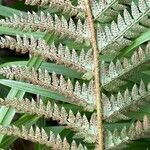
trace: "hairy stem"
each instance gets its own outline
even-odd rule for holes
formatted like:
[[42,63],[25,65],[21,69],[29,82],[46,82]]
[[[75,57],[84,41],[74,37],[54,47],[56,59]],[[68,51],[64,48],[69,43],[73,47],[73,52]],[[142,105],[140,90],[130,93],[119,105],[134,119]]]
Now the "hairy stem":
[[101,93],[100,76],[100,72],[99,67],[100,69],[99,58],[99,53],[97,45],[96,36],[95,28],[94,27],[94,23],[91,10],[90,5],[90,4],[89,0],[85,0],[86,9],[88,20],[89,27],[91,32],[91,40],[93,52],[94,68],[95,85],[96,95],[96,100],[97,116],[97,120],[98,136],[98,150],[102,150],[104,149],[103,138],[103,132],[102,115],[102,110],[101,97]]

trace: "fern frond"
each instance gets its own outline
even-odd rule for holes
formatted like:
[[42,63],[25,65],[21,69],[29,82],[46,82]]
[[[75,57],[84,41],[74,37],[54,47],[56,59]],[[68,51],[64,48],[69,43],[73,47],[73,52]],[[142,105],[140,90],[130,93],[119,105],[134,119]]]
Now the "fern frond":
[[118,13],[126,8],[126,5],[130,3],[132,1],[130,0],[106,0],[106,1],[104,4],[102,1],[92,0],[92,10],[95,20],[96,20],[103,23],[106,22],[112,21],[114,18],[115,17],[116,17]]
[[0,133],[3,134],[10,136],[14,136],[27,140],[44,145],[51,148],[53,150],[65,150],[67,149],[74,150],[73,145],[73,144],[76,145],[77,150],[80,150],[82,146],[83,150],[84,149],[83,145],[80,144],[78,147],[77,145],[74,141],[69,145],[65,137],[62,141],[61,136],[53,134],[51,131],[49,135],[48,136],[45,130],[42,128],[41,130],[40,128],[36,126],[35,132],[32,126],[28,129],[25,127],[23,125],[21,129],[13,125],[11,126],[1,126],[0,124]]
[[116,97],[112,94],[110,98],[109,98],[104,94],[102,95],[103,101],[104,119],[109,122],[112,122],[124,119],[129,119],[126,115],[127,113],[133,109],[138,109],[140,105],[141,106],[144,105],[149,102],[150,94],[150,90],[149,86],[150,82],[146,87],[143,81],[141,81],[140,84],[139,89],[136,84],[133,87],[131,91],[131,93],[128,89],[128,88],[125,90],[123,94],[122,95],[119,91]]
[[1,126],[0,124],[0,133],[3,134],[10,136],[16,136],[21,138],[27,140],[34,142],[37,142],[43,145],[47,145],[45,146],[50,147],[54,150],[56,149],[61,150],[63,142],[58,134],[58,136],[54,135],[51,131],[49,136],[48,136],[44,129],[38,129],[40,128],[36,126],[36,128],[34,132],[32,125],[30,129],[26,129],[23,125],[21,129],[13,125],[14,126]]
[[67,119],[68,114],[65,109],[65,108],[62,107],[60,111],[59,107],[56,105],[52,106],[51,102],[49,102],[45,105],[41,99],[39,102],[36,102],[33,98],[30,102],[30,100],[26,98],[21,101],[21,103],[20,104],[20,100],[19,100],[15,98],[16,99],[10,99],[6,98],[4,99],[0,99],[0,105],[2,106],[11,107],[15,109],[16,109],[17,112],[26,113],[28,113],[32,115],[32,114],[34,115],[35,114],[39,116],[40,117],[44,116],[44,118],[53,118],[53,120],[60,120],[60,122],[65,123]]
[[64,125],[65,125],[66,128],[69,128],[73,130],[76,134],[80,134],[83,138],[84,136],[85,141],[90,141],[85,139],[87,138],[87,137],[93,140],[94,140],[94,136],[96,135],[96,131],[95,133],[94,130],[91,130],[93,123],[88,121],[87,117],[85,115],[81,116],[81,115],[78,111],[77,115],[73,115],[75,114],[70,110],[68,113],[64,107],[61,107],[61,108],[56,104],[52,105],[51,102],[49,102],[45,105],[41,99],[39,102],[36,102],[33,98],[31,101],[28,99],[27,98],[22,100],[20,104],[20,100],[16,99],[11,99],[5,98],[7,99],[1,99],[0,97],[0,106],[3,106],[10,107],[16,110],[17,112],[30,114],[33,115],[37,115],[38,117],[51,118],[54,120],[60,121],[59,122],[59,124]]
[[48,60],[56,61],[57,64],[64,64],[65,66],[75,70],[79,72],[85,73],[89,71],[93,72],[92,71],[93,69],[92,60],[92,52],[91,48],[87,53],[83,48],[79,56],[77,53],[74,49],[70,51],[68,47],[62,46],[62,44],[59,45],[58,48],[54,45],[54,42],[51,46],[47,44],[44,40],[40,39],[37,40],[33,37],[29,38],[24,35],[22,39],[18,34],[16,37],[17,38],[14,38],[10,36],[1,37],[0,42],[0,47],[3,48],[10,48],[11,50],[15,50],[23,54],[28,52],[33,55],[41,56],[43,59]]
[[26,81],[38,86],[48,89],[54,92],[58,92],[68,98],[68,102],[72,103],[76,105],[83,106],[85,110],[93,111],[95,108],[95,97],[94,84],[93,80],[91,80],[88,86],[84,83],[83,82],[82,87],[78,81],[74,84],[76,85],[74,87],[72,83],[69,78],[67,82],[62,75],[58,78],[56,74],[54,73],[51,75],[50,76],[47,70],[43,71],[40,68],[37,72],[33,67],[31,71],[28,67],[24,66],[15,66],[15,65],[11,67],[4,67],[0,69],[0,73],[10,79],[14,79],[24,81]]
[[60,19],[56,14],[53,18],[49,13],[44,14],[42,11],[40,15],[39,15],[34,12],[30,13],[29,11],[27,15],[20,14],[18,16],[14,14],[14,16],[3,19],[0,20],[0,25],[2,26],[6,26],[19,29],[25,31],[35,31],[40,30],[41,32],[45,32],[45,31],[49,33],[53,33],[60,38],[66,38],[66,37],[72,40],[74,40],[75,43],[82,43],[87,42],[85,43],[90,43],[89,37],[90,31],[89,33],[87,25],[86,20],[83,25],[81,21],[79,18],[76,25],[72,19],[70,18],[69,22],[62,16]]
[[105,143],[105,148],[108,150],[115,150],[119,148],[120,149],[126,148],[126,147],[130,142],[131,144],[133,140],[137,140],[145,137],[149,137],[149,132],[150,126],[149,119],[145,114],[143,121],[143,122],[138,121],[130,126],[129,130],[128,131],[126,127],[124,127],[120,133],[118,130],[114,130],[113,134],[111,131],[106,131],[106,135],[105,138],[107,139]]
[[143,64],[145,64],[149,62],[150,60],[150,43],[148,43],[144,51],[140,46],[139,49],[136,51],[135,51],[131,57],[131,59],[129,60],[126,58],[125,57],[122,64],[120,60],[117,60],[116,64],[115,65],[112,61],[107,68],[107,64],[104,62],[102,62],[101,69],[101,78],[103,87],[108,91],[114,90],[115,89],[119,86],[121,86],[125,84],[126,82],[122,80],[126,79],[133,74],[137,72],[141,69],[142,69]]
[[69,15],[74,16],[80,13],[83,13],[84,15],[85,11],[84,4],[83,2],[78,4],[77,6],[72,5],[71,1],[69,0],[65,1],[67,0],[46,0],[48,1],[44,0],[26,0],[25,3],[26,5],[30,5],[34,6],[37,5],[43,7],[43,6],[47,6],[54,9],[55,8],[58,10],[56,11],[62,12],[64,14],[71,14]]
[[150,21],[148,17],[148,16],[150,12],[150,7],[147,0],[139,0],[138,7],[133,1],[131,4],[131,15],[127,9],[125,9],[122,17],[120,14],[118,15],[117,24],[114,20],[111,24],[111,27],[105,26],[104,30],[103,30],[99,28],[97,30],[97,40],[99,46],[100,44],[102,51],[103,55],[104,54],[116,53],[125,47],[131,45],[133,41],[131,40],[137,38],[140,34],[144,32],[148,29],[150,25]]

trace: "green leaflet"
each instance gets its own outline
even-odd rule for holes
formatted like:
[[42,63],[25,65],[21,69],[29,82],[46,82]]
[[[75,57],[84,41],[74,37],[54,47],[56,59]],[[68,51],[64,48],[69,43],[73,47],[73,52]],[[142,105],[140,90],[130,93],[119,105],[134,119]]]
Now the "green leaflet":
[[52,92],[46,89],[42,88],[41,87],[26,83],[22,82],[15,81],[11,80],[0,79],[0,83],[4,85],[8,86],[12,88],[19,89],[23,91],[24,91],[35,94],[39,94],[39,95],[47,97],[58,100],[65,101],[67,102],[66,98],[63,96],[57,93]]
[[32,36],[31,35],[36,38],[43,38],[44,37],[44,33],[38,32],[23,32],[19,30],[12,28],[0,26],[0,35],[6,34],[7,35],[14,35],[14,36],[18,34],[19,35],[21,36],[26,35],[28,37]]
[[132,45],[129,46],[120,52],[118,56],[115,57],[117,58],[121,58],[126,56],[134,51],[134,48],[138,47],[140,45],[145,42],[150,40],[150,28],[148,31],[142,34],[141,35],[141,36],[136,39],[135,40]]
[[15,14],[19,14],[21,11],[14,9],[4,6],[0,5],[0,16],[4,16],[7,17],[12,16],[15,12]]
[[149,75],[150,75],[150,71],[143,71],[144,74]]

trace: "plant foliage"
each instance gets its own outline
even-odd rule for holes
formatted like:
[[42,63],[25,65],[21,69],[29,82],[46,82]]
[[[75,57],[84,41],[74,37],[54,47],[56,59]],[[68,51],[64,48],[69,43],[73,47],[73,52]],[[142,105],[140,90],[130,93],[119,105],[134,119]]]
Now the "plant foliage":
[[[149,148],[150,122],[149,123],[150,111],[150,40],[150,0],[41,0],[26,0],[22,6],[23,10],[17,10],[17,8],[11,8],[0,5],[0,48],[8,53],[12,53],[13,56],[8,55],[0,59],[1,63],[0,68],[0,97],[0,148],[6,149],[13,148],[18,138],[30,141],[36,150],[45,150],[49,149],[58,150],[89,150],[136,149],[145,150]],[[104,124],[100,128],[98,120]],[[101,136],[102,145],[98,142]],[[104,131],[102,135],[100,129]],[[97,89],[97,84],[100,88]],[[26,5],[32,5],[27,7]]]

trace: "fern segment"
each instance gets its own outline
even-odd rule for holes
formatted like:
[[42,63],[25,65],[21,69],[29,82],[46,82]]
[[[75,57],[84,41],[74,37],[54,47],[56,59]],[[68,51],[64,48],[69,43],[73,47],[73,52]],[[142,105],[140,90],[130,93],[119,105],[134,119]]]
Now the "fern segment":
[[9,36],[1,37],[0,42],[0,47],[3,48],[10,48],[11,50],[15,50],[23,54],[28,52],[33,55],[37,56],[41,56],[43,59],[48,60],[56,61],[57,64],[64,64],[65,66],[75,70],[79,72],[85,73],[93,70],[92,59],[92,51],[90,50],[89,49],[87,53],[83,48],[79,56],[77,53],[74,49],[70,51],[68,47],[66,45],[66,47],[61,44],[58,47],[58,49],[54,44],[54,42],[50,47],[44,40],[40,39],[37,40],[33,37],[29,38],[24,35],[22,39],[18,34],[15,39]]
[[55,8],[59,11],[63,13],[64,14],[68,14],[68,13],[72,16],[78,15],[79,13],[83,13],[84,15],[85,11],[84,4],[83,2],[78,4],[77,6],[73,6],[70,0],[56,0],[58,1],[54,0],[46,0],[48,1],[44,0],[40,1],[41,0],[26,0],[25,3],[25,4],[34,6],[37,5],[43,7],[43,6],[47,6],[54,9]]
[[122,81],[128,78],[128,77],[137,72],[141,69],[144,64],[149,63],[150,59],[150,43],[148,43],[146,47],[145,52],[141,47],[136,51],[134,51],[133,55],[132,55],[130,60],[129,60],[126,58],[124,58],[123,63],[119,60],[116,60],[118,61],[114,64],[112,61],[107,67],[107,64],[104,62],[102,62],[101,69],[102,74],[101,75],[101,79],[103,87],[108,91],[110,91],[114,90],[118,88],[118,86],[121,86],[127,83],[124,81]]
[[47,70],[43,71],[40,68],[37,73],[33,67],[31,71],[30,70],[28,67],[24,66],[13,66],[11,67],[4,67],[0,69],[0,73],[10,79],[14,79],[24,81],[30,82],[35,85],[40,86],[44,88],[48,89],[54,92],[58,92],[62,94],[67,98],[69,99],[69,102],[77,105],[82,106],[86,109],[90,111],[93,111],[95,108],[95,101],[94,86],[94,82],[91,80],[88,86],[85,83],[81,86],[79,82],[78,81],[74,84],[76,85],[74,87],[72,83],[69,78],[67,82],[62,75],[59,79],[55,73],[54,73],[51,75],[49,75]]
[[[56,104],[52,105],[51,102],[49,102],[45,105],[41,99],[39,102],[37,102],[32,99],[31,101],[28,99],[27,98],[22,100],[21,104],[19,99],[11,99],[5,98],[7,99],[0,99],[0,105],[3,106],[10,107],[16,110],[17,112],[22,113],[27,113],[32,115],[36,115],[40,117],[49,118],[53,118],[51,119],[59,121],[59,124],[63,125],[67,128],[69,128],[73,130],[76,134],[80,134],[83,138],[84,136],[84,141],[88,142],[95,142],[95,138],[93,137],[97,134],[93,128],[93,123],[92,119],[91,119],[90,123],[85,115],[81,116],[82,115],[78,112],[75,116],[74,113],[70,110],[68,113],[64,107],[61,107],[61,108]],[[88,140],[87,138],[88,136]],[[90,138],[90,141],[89,140]]]
[[112,21],[117,15],[121,11],[125,9],[127,4],[128,4],[132,1],[130,0],[106,0],[105,3],[101,1],[93,0],[92,1],[92,9],[95,20],[101,22],[101,23],[108,22]]
[[86,21],[85,22],[83,25],[80,19],[78,19],[77,26],[71,18],[70,19],[68,23],[67,20],[62,16],[60,19],[56,14],[53,18],[49,13],[45,14],[42,11],[40,15],[38,15],[34,12],[30,13],[29,11],[27,15],[20,14],[19,16],[15,15],[12,17],[7,18],[5,19],[1,19],[0,21],[0,25],[2,26],[6,26],[19,29],[25,31],[35,31],[39,30],[42,32],[52,33],[59,37],[61,39],[68,37],[71,41],[72,40],[76,43],[82,44],[83,43],[88,43],[88,46],[90,46],[89,33]]
[[104,93],[103,96],[103,105],[104,115],[104,119],[109,122],[114,122],[120,120],[124,120],[129,119],[126,115],[127,113],[133,109],[138,109],[138,107],[144,105],[149,102],[150,94],[150,87],[149,89],[150,82],[146,87],[143,81],[141,81],[139,89],[136,84],[133,87],[130,93],[128,89],[128,88],[125,90],[123,94],[122,95],[119,91],[116,97],[112,94],[110,98],[108,98]]
[[107,25],[103,30],[99,28],[97,30],[97,39],[98,45],[100,45],[102,49],[103,50],[101,50],[103,54],[113,54],[117,53],[122,49],[127,46],[131,45],[133,43],[132,40],[133,39],[137,38],[140,34],[147,31],[150,26],[150,22],[149,18],[150,8],[148,1],[144,0],[143,1],[139,0],[138,6],[133,2],[132,1],[131,8],[131,15],[127,9],[124,10],[123,15],[123,16],[119,14],[117,19],[117,23],[114,21],[113,20],[109,28]]
[[144,116],[143,122],[138,121],[130,126],[129,130],[128,131],[126,127],[124,127],[120,133],[118,130],[114,130],[113,134],[112,132],[108,130],[107,132],[106,130],[106,134],[105,138],[107,139],[105,143],[105,148],[108,150],[115,150],[119,148],[120,149],[128,148],[127,147],[128,144],[133,142],[133,140],[137,140],[145,137],[149,137],[149,131],[150,127],[149,118],[146,116]]
[[[0,126],[0,133],[3,134],[10,136],[16,136],[21,138],[27,140],[44,145],[45,145],[53,150],[65,150],[67,149],[74,150],[73,146],[68,144],[68,143],[65,137],[62,141],[60,135],[55,135],[54,133],[50,132],[49,136],[43,128],[41,130],[40,128],[36,126],[35,132],[32,126],[28,129],[25,127],[23,125],[21,129],[13,125],[14,126],[5,126],[7,127]],[[75,143],[77,150],[81,150],[81,148],[84,149],[84,146],[80,144],[78,147],[76,143]],[[74,140],[73,142],[75,142]]]

